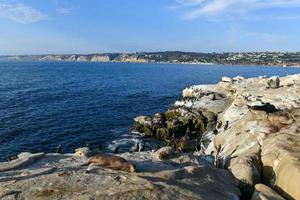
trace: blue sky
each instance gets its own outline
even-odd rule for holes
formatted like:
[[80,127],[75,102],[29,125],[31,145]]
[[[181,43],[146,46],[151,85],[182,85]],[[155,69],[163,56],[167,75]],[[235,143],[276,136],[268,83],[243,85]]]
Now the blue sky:
[[243,51],[300,51],[300,0],[0,0],[0,55],[15,54],[73,53],[157,51],[174,50],[205,52]]

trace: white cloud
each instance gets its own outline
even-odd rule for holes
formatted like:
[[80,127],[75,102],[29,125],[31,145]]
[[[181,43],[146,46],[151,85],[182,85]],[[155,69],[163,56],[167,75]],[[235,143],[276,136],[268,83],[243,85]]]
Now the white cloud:
[[6,18],[8,19],[16,22],[25,24],[32,23],[47,19],[47,15],[46,15],[39,11],[27,5],[20,3],[14,4],[10,4],[3,1],[0,1],[0,17]]
[[61,7],[57,9],[57,12],[61,13],[59,14],[67,15],[71,14],[71,13],[73,9],[71,8]]
[[[289,9],[300,8],[300,0],[176,0],[176,8],[181,9],[184,13],[184,19],[205,18],[213,20],[224,20],[240,18],[244,19],[251,16],[251,17],[256,16],[256,18],[260,18],[260,15],[256,13],[263,10],[272,9],[280,9],[284,8]],[[276,17],[279,19],[298,19],[298,16],[288,15],[290,16],[275,16],[269,15],[267,16],[261,16],[264,17],[271,18]]]
[[177,3],[182,5],[185,6],[193,6],[198,5],[204,2],[206,0],[176,0]]

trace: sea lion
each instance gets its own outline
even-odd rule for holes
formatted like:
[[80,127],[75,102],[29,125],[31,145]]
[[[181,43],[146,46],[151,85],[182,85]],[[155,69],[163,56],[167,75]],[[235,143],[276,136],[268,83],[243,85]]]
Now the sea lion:
[[89,159],[88,163],[87,163],[83,165],[88,165],[93,164],[94,166],[98,166],[115,170],[119,170],[129,172],[136,172],[136,166],[133,164],[124,159],[124,158],[117,156],[103,154],[99,154],[94,156]]

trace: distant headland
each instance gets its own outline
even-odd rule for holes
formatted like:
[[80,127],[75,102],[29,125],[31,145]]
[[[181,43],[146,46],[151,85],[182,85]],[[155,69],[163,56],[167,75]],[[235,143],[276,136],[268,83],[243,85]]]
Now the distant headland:
[[205,64],[209,63],[214,64],[239,65],[256,65],[271,66],[294,67],[300,67],[300,52],[241,52],[213,53],[182,52],[180,51],[167,51],[163,52],[148,52],[126,53],[112,53],[90,54],[58,54],[36,55],[18,55],[0,56],[0,60],[29,61],[62,61],[85,62],[115,62],[138,63],[163,63],[186,64]]

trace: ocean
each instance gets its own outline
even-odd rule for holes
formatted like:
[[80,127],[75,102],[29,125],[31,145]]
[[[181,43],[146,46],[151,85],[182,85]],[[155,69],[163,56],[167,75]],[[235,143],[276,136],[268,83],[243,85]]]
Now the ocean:
[[[61,145],[62,153],[69,153],[81,146],[89,146],[94,149],[102,146],[104,151],[112,151],[118,145],[121,152],[128,151],[140,137],[130,133],[130,128],[133,122],[133,118],[139,115],[152,115],[166,110],[178,98],[185,87],[196,84],[213,84],[219,82],[222,76],[234,76],[255,77],[263,75],[271,76],[275,75],[284,76],[290,74],[300,73],[300,68],[294,68],[239,66],[207,65],[154,64],[106,63],[78,62],[24,62],[0,61],[0,161],[4,161],[8,158],[24,151],[33,152],[55,152],[58,145]],[[146,147],[151,148],[157,144],[152,141],[146,142]]]

